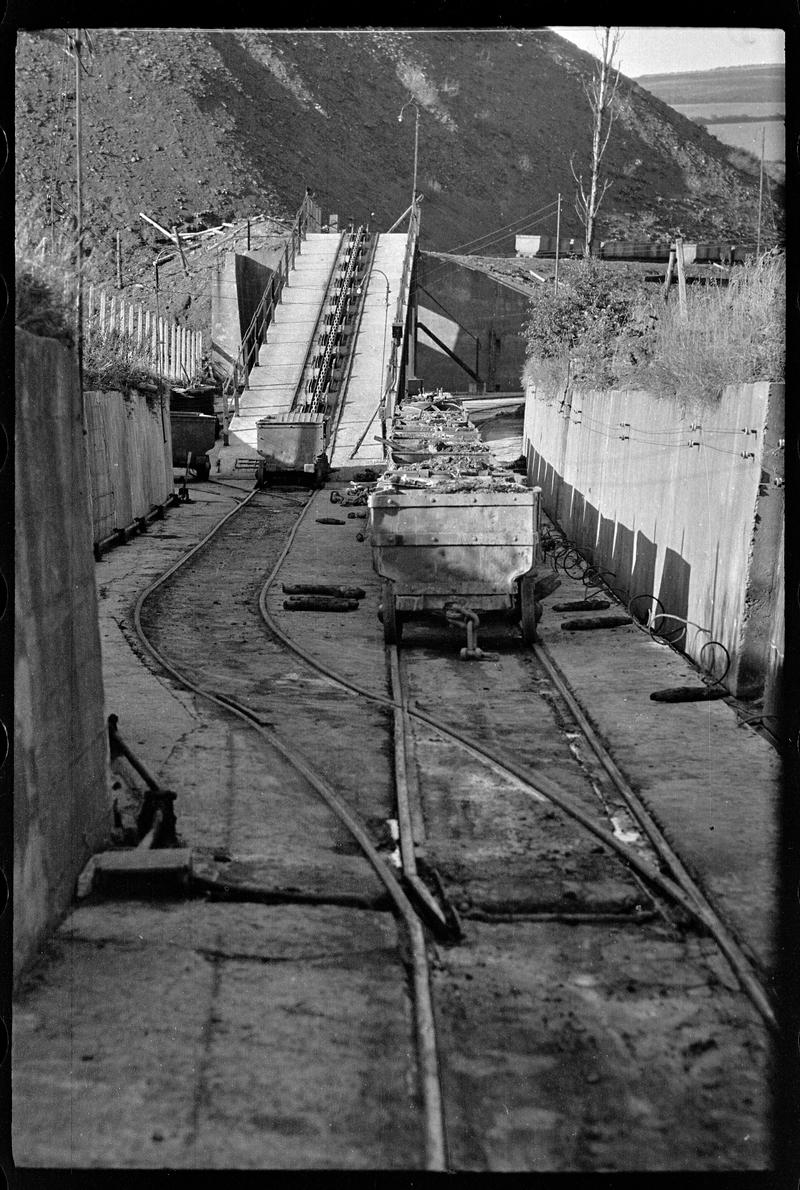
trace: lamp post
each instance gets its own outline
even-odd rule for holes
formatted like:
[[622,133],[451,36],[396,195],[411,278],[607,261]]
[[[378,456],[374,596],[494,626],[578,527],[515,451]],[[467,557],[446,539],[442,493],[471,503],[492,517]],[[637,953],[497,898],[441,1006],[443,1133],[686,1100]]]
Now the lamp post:
[[414,206],[416,199],[416,188],[417,174],[418,152],[419,108],[414,100],[409,100],[402,107],[398,118],[398,122],[402,123],[404,111],[410,105],[414,106],[415,110],[415,133],[413,174],[412,191],[411,212],[410,219],[413,220],[414,214]]

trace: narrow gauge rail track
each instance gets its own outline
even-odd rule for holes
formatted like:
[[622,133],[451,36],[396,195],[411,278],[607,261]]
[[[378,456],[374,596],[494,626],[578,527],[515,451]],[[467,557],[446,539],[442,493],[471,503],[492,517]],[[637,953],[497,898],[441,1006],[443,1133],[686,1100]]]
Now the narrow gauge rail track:
[[[381,880],[397,914],[406,929],[410,947],[421,1097],[423,1103],[425,1146],[425,1167],[432,1170],[447,1169],[446,1145],[426,944],[421,922],[396,875],[392,865],[376,848],[365,825],[321,774],[310,767],[296,748],[286,745],[251,706],[218,690],[211,690],[190,673],[174,664],[154,643],[143,624],[142,611],[148,599],[177,573],[194,560],[233,518],[239,516],[258,494],[253,490],[191,550],[160,576],[139,596],[134,611],[135,633],[152,659],[181,685],[243,721],[294,767],[348,829]],[[293,538],[292,532],[272,572],[277,572]],[[310,500],[303,505],[295,527],[310,504]]]
[[[400,663],[401,652],[396,645],[389,646],[392,675],[393,698],[384,698],[344,678],[341,674],[323,665],[282,631],[267,611],[266,594],[276,579],[282,561],[306,510],[304,508],[278,563],[262,589],[259,601],[262,615],[273,633],[281,638],[286,646],[320,672],[340,683],[351,692],[390,707],[400,715],[395,724],[401,728],[411,718],[454,740],[469,753],[505,776],[516,780],[535,797],[544,797],[573,818],[618,854],[646,882],[697,921],[713,936],[746,991],[768,1025],[776,1030],[777,1020],[770,996],[728,928],[712,907],[629,784],[592,728],[583,709],[568,687],[556,664],[541,643],[533,646],[534,654],[570,710],[586,741],[608,774],[651,844],[653,860],[646,860],[608,831],[600,827],[543,774],[530,773],[512,757],[477,743],[455,725],[446,723],[410,700],[401,674]],[[398,755],[405,755],[408,750],[404,741]],[[670,874],[665,876],[658,863]]]
[[[625,800],[632,815],[651,841],[650,855],[623,842],[547,777],[532,771],[504,749],[485,745],[478,737],[480,732],[442,721],[408,693],[414,679],[401,652],[392,646],[389,650],[390,695],[382,694],[323,662],[286,633],[268,610],[268,597],[312,502],[303,503],[280,553],[258,594],[259,612],[276,640],[339,688],[392,712],[400,851],[405,879],[401,883],[371,840],[369,831],[328,781],[263,721],[263,713],[218,689],[209,688],[196,664],[186,669],[174,663],[153,641],[141,619],[147,600],[197,557],[229,522],[251,504],[256,493],[252,493],[196,546],[140,595],[135,611],[136,631],[150,656],[180,683],[244,720],[301,773],[312,787],[344,822],[374,867],[408,933],[412,954],[420,1077],[425,1119],[425,1165],[432,1169],[447,1169],[450,1164],[427,948],[419,913],[425,918],[425,896],[415,861],[415,842],[420,841],[419,810],[413,792],[418,779],[413,760],[415,745],[412,728],[430,730],[533,799],[550,803],[581,824],[595,839],[618,855],[638,883],[652,895],[660,913],[670,904],[702,925],[715,940],[767,1024],[774,1025],[774,1011],[767,994],[751,965],[658,832],[594,734],[570,691],[560,681],[557,669],[539,645],[535,658],[567,707],[591,748]],[[457,917],[445,903],[438,915],[452,926]],[[475,672],[474,667],[462,666],[461,673]],[[565,914],[556,910],[551,916],[558,920]],[[589,916],[598,921],[597,906]]]

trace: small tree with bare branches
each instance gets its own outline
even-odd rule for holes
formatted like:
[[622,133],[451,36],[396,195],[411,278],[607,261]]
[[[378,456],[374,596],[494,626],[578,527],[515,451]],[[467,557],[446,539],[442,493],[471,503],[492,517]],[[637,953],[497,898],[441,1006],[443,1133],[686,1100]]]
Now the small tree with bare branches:
[[576,172],[572,155],[570,159],[570,167],[578,188],[575,199],[575,209],[585,230],[584,255],[590,256],[596,216],[603,198],[612,183],[610,179],[600,179],[600,165],[608,143],[615,115],[614,102],[620,77],[620,70],[615,61],[622,33],[619,28],[603,27],[598,39],[601,53],[591,81],[583,80],[583,86],[592,114],[592,153],[591,170],[588,192],[584,184],[583,175]]

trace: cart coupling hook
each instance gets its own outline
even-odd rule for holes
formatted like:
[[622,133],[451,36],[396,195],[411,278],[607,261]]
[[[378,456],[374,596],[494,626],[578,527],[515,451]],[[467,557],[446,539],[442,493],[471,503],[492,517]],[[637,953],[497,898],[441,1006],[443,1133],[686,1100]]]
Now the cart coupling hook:
[[448,622],[455,626],[466,626],[467,645],[459,651],[462,660],[499,660],[499,655],[495,653],[486,653],[477,646],[477,631],[480,622],[477,613],[470,609],[454,603],[445,604],[444,612]]

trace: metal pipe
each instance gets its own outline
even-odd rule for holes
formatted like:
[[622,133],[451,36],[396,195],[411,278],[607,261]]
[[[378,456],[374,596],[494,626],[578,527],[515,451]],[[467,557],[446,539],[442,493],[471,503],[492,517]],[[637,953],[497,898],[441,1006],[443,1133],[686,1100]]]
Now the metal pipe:
[[112,750],[125,757],[142,778],[151,790],[155,792],[160,792],[159,784],[147,769],[135,756],[119,735],[117,726],[118,722],[118,715],[110,714],[107,721],[110,745]]

